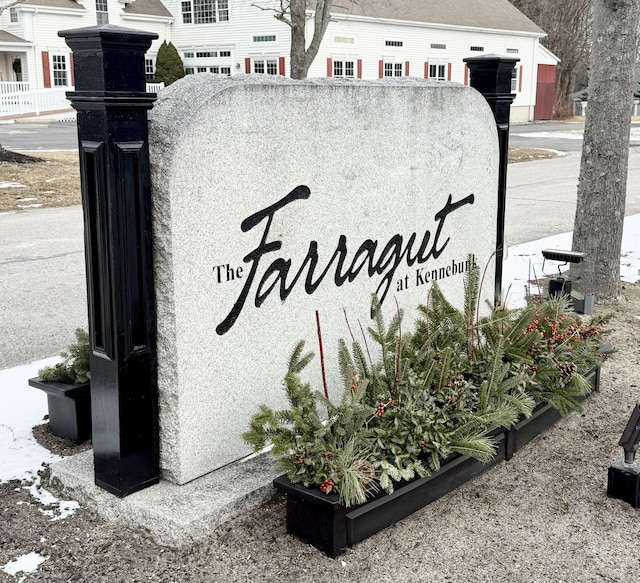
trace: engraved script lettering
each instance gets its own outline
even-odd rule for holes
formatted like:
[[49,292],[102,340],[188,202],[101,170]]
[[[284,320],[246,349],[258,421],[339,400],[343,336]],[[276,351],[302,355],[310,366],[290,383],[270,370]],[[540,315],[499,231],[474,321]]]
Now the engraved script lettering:
[[310,188],[301,184],[279,201],[251,215],[241,222],[241,231],[248,232],[266,219],[260,243],[242,259],[251,266],[243,287],[228,315],[216,328],[217,335],[222,335],[229,331],[240,315],[250,294],[255,294],[254,305],[259,308],[273,291],[277,289],[281,300],[285,300],[304,277],[304,291],[310,295],[316,291],[327,275],[331,271],[334,284],[339,287],[346,283],[352,283],[364,270],[368,278],[383,275],[376,292],[382,305],[393,280],[395,272],[403,261],[409,266],[423,264],[431,258],[437,259],[450,241],[450,237],[440,241],[447,216],[465,205],[473,205],[475,197],[471,194],[454,203],[450,193],[445,204],[434,216],[437,225],[433,239],[431,230],[426,229],[415,253],[413,248],[419,235],[415,232],[410,234],[407,240],[400,234],[395,234],[385,243],[369,239],[362,242],[350,259],[347,235],[340,235],[336,246],[330,258],[320,273],[316,273],[320,261],[317,241],[310,241],[306,256],[295,273],[290,277],[292,262],[290,258],[276,257],[260,272],[262,258],[282,248],[282,241],[268,241],[271,226],[276,213],[294,201],[308,199],[311,195]]

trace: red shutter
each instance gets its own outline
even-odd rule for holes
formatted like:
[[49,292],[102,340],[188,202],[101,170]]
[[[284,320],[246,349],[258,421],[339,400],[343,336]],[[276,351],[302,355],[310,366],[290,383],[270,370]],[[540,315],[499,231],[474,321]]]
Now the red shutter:
[[245,58],[245,71],[247,74],[251,73],[251,59],[249,58]]
[[427,79],[429,78],[429,64],[430,63],[426,62],[424,64],[424,78]]
[[381,80],[384,76],[384,62],[381,60],[379,60],[379,77]]
[[523,67],[524,66],[520,65],[519,70],[519,86],[518,91],[521,92],[522,92],[522,87],[523,71]]
[[362,61],[363,60],[359,59],[357,61],[357,78],[360,79],[362,78]]
[[410,63],[411,62],[407,61],[405,63],[405,75],[408,76],[410,75]]
[[333,67],[332,58],[327,58],[327,75],[325,75],[329,78],[332,77],[333,71]]
[[51,76],[50,71],[49,52],[44,50],[41,54],[42,60],[43,78],[44,88],[51,88]]
[[452,68],[452,64],[450,63],[448,63],[448,67],[447,80],[450,81],[451,81]]
[[469,70],[467,65],[465,63],[464,70],[464,84],[466,85],[470,84],[468,83],[469,79]]
[[70,75],[71,85],[75,87],[74,68],[73,53],[69,53],[69,65]]
[[285,76],[285,58],[283,57],[279,57],[279,62],[278,60],[279,66],[279,75],[281,76]]

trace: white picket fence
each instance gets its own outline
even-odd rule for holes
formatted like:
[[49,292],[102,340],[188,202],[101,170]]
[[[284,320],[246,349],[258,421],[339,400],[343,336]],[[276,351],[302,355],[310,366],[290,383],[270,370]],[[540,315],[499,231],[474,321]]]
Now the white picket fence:
[[[0,118],[6,118],[28,114],[39,115],[49,112],[58,111],[72,110],[70,103],[66,96],[66,91],[73,91],[74,87],[67,87],[37,90],[31,90],[30,83],[22,82],[0,82]],[[164,87],[164,83],[147,83],[147,92],[156,93]]]

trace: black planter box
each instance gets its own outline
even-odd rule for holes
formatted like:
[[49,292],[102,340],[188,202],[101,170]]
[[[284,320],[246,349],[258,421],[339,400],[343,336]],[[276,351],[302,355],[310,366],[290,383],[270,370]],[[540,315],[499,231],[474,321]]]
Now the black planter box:
[[[382,493],[361,505],[350,508],[342,506],[337,495],[325,495],[318,489],[291,483],[285,474],[272,482],[277,489],[287,494],[287,532],[310,544],[334,558],[350,547],[429,504],[501,461],[510,459],[516,451],[555,423],[561,416],[550,404],[540,403],[535,408],[531,417],[522,420],[508,430],[496,429],[491,433],[496,443],[496,455],[488,465],[466,455],[453,455],[446,459],[439,470],[426,477],[396,484],[394,492],[390,495]],[[594,390],[599,390],[600,368],[594,367],[585,374]]]
[[90,382],[72,385],[54,382],[43,382],[36,377],[28,380],[29,385],[44,391],[47,395],[50,430],[54,435],[77,442],[83,442],[91,438],[91,411],[90,388]]
[[291,483],[285,475],[275,478],[274,487],[287,494],[287,531],[324,552],[334,558],[340,555],[345,549],[402,519],[441,497],[497,463],[505,459],[505,431],[498,429],[491,433],[497,445],[496,456],[488,465],[466,455],[453,455],[443,461],[440,469],[425,477],[395,484],[393,494],[381,493],[364,504],[350,508],[342,506],[337,495],[325,495],[319,490]]
[[[538,403],[535,407],[530,418],[524,419],[524,418],[507,431],[506,436],[506,455],[505,459],[510,460],[513,454],[538,435],[553,425],[562,417],[558,410],[548,403]],[[589,382],[593,391],[599,391],[600,375],[600,367],[593,367],[583,375]],[[588,397],[586,396],[576,398],[578,401],[582,401]]]

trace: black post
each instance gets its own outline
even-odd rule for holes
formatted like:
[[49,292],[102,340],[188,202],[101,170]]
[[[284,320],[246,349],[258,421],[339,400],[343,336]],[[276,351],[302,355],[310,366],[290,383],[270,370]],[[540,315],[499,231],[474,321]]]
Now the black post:
[[498,305],[502,300],[502,279],[504,248],[504,232],[506,205],[506,189],[508,153],[510,108],[516,96],[511,92],[512,72],[519,59],[503,57],[496,55],[490,54],[462,59],[470,69],[470,85],[483,95],[492,109],[497,126],[499,145],[499,172],[496,258],[494,304]]
[[158,35],[109,25],[58,32],[73,51],[76,91],[66,94],[77,112],[82,195],[85,229],[85,251],[91,348],[91,389],[95,483],[118,496],[125,496],[159,482],[159,455],[156,362],[156,322],[153,277],[147,111],[152,107],[156,95],[145,92],[144,54]]

